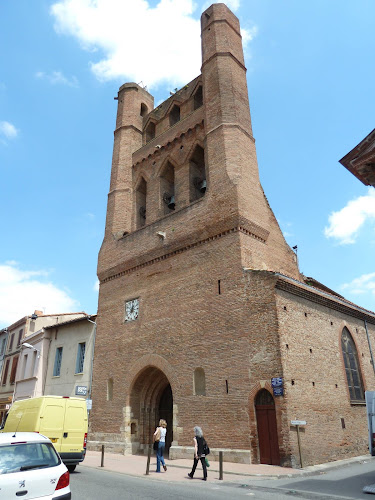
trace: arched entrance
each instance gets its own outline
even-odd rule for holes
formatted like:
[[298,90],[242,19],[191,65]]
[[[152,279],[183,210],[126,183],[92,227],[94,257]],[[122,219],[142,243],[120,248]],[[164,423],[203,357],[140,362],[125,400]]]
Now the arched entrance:
[[148,445],[152,443],[152,436],[161,417],[167,421],[167,430],[165,455],[167,455],[173,439],[173,396],[171,387],[168,379],[164,373],[159,369],[153,366],[149,366],[142,370],[138,375],[131,390],[130,397],[130,420],[132,452],[145,451]]
[[280,459],[278,441],[277,425],[276,418],[275,403],[272,395],[266,389],[262,389],[257,394],[255,400],[255,405],[257,425],[258,438],[260,457],[260,464],[280,465]]

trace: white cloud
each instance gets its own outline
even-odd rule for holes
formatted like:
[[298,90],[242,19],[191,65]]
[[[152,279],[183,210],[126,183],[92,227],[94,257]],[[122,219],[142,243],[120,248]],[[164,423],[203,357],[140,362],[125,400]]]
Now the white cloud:
[[5,136],[6,139],[13,139],[17,137],[18,133],[18,131],[14,125],[7,121],[0,121],[0,135]]
[[79,86],[77,78],[74,76],[69,79],[63,75],[63,73],[59,71],[53,71],[53,72],[49,74],[40,71],[35,74],[36,78],[47,80],[50,84],[55,85],[65,85],[71,87],[77,88]]
[[48,272],[44,270],[33,271],[21,270],[16,262],[9,261],[4,264],[0,264],[0,326],[8,326],[19,319],[26,315],[32,314],[36,309],[43,310],[47,314],[70,312],[76,311],[79,307],[79,303],[70,297],[66,291],[60,289],[54,284],[47,280]]
[[368,293],[372,294],[375,300],[375,272],[373,273],[365,274],[359,277],[354,279],[349,283],[341,285],[341,290],[346,291],[354,295],[362,295]]
[[200,22],[192,17],[194,6],[192,0],[161,0],[155,8],[151,8],[146,0],[134,0],[126,2],[122,0],[63,0],[52,5],[51,12],[55,19],[55,28],[57,32],[77,38],[85,50],[96,51],[96,61],[91,62],[91,69],[99,80],[125,79],[137,82],[141,81],[150,86],[164,80],[176,85],[186,83],[200,73]]
[[369,188],[367,195],[359,197],[348,202],[346,206],[340,210],[332,213],[329,217],[329,226],[324,229],[324,233],[327,238],[333,238],[338,239],[339,243],[346,244],[354,243],[360,229],[366,221],[375,221],[375,191],[373,188]]
[[97,279],[94,285],[93,290],[97,292],[99,291],[100,283],[98,279]]
[[[92,53],[91,69],[97,78],[103,81],[114,80],[141,82],[151,87],[163,82],[175,87],[186,83],[199,75],[201,62],[200,31],[200,20],[192,17],[197,5],[193,0],[161,0],[155,7],[151,7],[148,1],[144,0],[60,0],[52,5],[51,13],[55,21],[54,27],[58,33],[75,37],[80,43],[82,48]],[[231,4],[233,9],[238,8],[239,0],[232,0]]]

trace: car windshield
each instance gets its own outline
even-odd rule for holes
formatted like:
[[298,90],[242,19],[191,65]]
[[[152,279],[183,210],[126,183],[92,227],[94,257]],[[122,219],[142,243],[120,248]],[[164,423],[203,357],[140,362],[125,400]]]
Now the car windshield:
[[60,462],[60,460],[51,443],[14,443],[12,444],[0,446],[0,474],[4,474],[18,472],[24,470],[40,469],[41,468],[57,466]]

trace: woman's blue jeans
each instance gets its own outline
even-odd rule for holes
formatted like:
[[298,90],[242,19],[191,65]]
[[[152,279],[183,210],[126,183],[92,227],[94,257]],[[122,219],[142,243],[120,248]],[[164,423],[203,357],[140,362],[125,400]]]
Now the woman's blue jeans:
[[165,442],[159,442],[157,452],[157,465],[156,472],[160,472],[160,469],[161,463],[164,467],[165,463],[163,455],[165,447]]

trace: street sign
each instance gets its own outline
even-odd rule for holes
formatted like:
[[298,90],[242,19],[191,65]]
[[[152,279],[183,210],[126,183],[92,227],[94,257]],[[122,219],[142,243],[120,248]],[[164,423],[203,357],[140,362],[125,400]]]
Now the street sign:
[[86,396],[87,394],[87,386],[76,386],[75,395]]
[[283,387],[283,379],[280,377],[276,377],[271,379],[271,385],[273,388],[278,387]]
[[274,387],[273,390],[273,395],[276,396],[282,396],[284,395],[284,391],[283,387]]
[[307,423],[306,421],[300,420],[292,420],[291,423],[291,425],[298,425],[296,426],[302,425],[306,425]]

